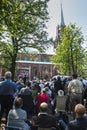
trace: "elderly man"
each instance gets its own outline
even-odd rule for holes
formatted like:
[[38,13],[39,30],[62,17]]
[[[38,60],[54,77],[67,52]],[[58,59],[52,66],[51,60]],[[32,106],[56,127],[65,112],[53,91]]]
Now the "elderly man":
[[81,104],[77,104],[75,107],[75,112],[76,116],[75,120],[69,122],[65,130],[87,130],[87,116],[84,115],[86,110],[85,111],[85,107]]
[[[33,117],[31,123],[32,121],[32,125],[35,126],[42,128],[52,128],[52,127],[56,129],[54,130],[58,130],[58,125],[55,117],[49,114],[48,113],[48,104],[44,102],[40,104],[40,113],[39,111],[38,116],[35,116]],[[31,130],[36,130],[33,126],[32,128]]]

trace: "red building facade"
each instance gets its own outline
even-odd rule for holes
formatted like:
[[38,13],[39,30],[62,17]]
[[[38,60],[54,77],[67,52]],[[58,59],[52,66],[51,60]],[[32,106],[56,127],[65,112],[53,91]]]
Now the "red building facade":
[[24,76],[25,74],[28,78],[29,77],[30,80],[35,79],[33,78],[44,79],[49,80],[54,74],[55,76],[55,72],[56,70],[54,68],[54,64],[50,62],[50,59],[52,55],[44,54],[19,54],[18,59],[16,62],[16,73],[17,77],[19,75]]

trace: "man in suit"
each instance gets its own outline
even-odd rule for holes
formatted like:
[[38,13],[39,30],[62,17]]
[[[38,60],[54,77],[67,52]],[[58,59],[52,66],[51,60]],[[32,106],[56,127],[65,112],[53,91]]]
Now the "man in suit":
[[[55,130],[57,129],[58,130],[58,124],[55,117],[49,114],[48,113],[48,104],[44,102],[40,104],[40,113],[39,111],[38,116],[34,117],[36,116],[33,117],[31,121],[32,125],[32,130],[35,130],[39,127],[42,128],[53,128],[51,127],[55,128]],[[35,128],[34,126],[36,126],[36,129]]]
[[85,108],[86,107],[81,104],[77,104],[75,107],[75,112],[76,116],[75,120],[69,122],[68,125],[67,125],[65,130],[87,130],[87,116],[84,115],[86,110]]

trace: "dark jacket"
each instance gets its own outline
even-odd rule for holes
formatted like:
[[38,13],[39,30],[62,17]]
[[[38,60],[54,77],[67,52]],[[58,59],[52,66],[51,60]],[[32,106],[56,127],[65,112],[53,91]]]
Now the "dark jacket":
[[75,119],[75,120],[69,122],[65,130],[87,130],[87,116],[83,116],[85,117]]
[[83,90],[82,95],[82,99],[87,99],[87,87]]
[[31,90],[27,87],[23,88],[22,88],[19,93],[18,96],[22,98],[23,100],[23,105],[22,109],[24,109],[27,113],[28,119],[30,115],[31,117],[34,113],[34,104]]
[[57,123],[56,118],[51,115],[50,115],[47,113],[40,113],[37,117],[33,117],[34,124],[39,127],[44,128],[49,128],[53,127],[57,128],[58,127]]

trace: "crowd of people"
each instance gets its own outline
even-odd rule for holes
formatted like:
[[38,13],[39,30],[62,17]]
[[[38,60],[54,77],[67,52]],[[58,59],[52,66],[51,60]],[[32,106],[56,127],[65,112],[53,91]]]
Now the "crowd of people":
[[[60,80],[62,79],[58,76],[59,77],[55,80],[51,82],[39,80],[38,81],[34,80],[34,81],[25,80],[25,78],[19,77],[17,81],[12,81],[11,78],[12,74],[9,71],[5,73],[5,80],[4,80],[0,82],[0,103],[1,107],[0,114],[0,125],[2,121],[3,114],[5,114],[6,121],[6,125],[9,126],[13,126],[22,127],[23,129],[24,130],[29,130],[29,129],[33,130],[37,130],[39,128],[37,127],[46,128],[51,128],[57,130],[77,130],[75,129],[82,130],[87,130],[87,122],[86,109],[84,105],[84,101],[86,100],[87,96],[87,90],[85,84],[80,80],[78,78],[77,74],[73,74],[72,77],[73,78],[66,79],[63,81]],[[56,97],[59,96],[64,96],[62,95],[66,95],[66,99],[65,108],[66,113],[71,112],[73,113],[73,121],[69,121],[67,122],[62,118],[60,119],[59,117],[57,118],[55,110],[56,108]]]

